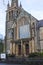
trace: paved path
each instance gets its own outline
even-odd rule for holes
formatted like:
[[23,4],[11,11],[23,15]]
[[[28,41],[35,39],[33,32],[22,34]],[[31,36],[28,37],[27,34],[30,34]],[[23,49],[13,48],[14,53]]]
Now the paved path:
[[21,65],[19,64],[10,64],[0,63],[0,65]]

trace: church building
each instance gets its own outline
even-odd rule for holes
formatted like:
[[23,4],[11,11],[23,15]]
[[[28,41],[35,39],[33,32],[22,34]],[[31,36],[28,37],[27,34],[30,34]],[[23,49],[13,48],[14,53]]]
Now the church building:
[[7,6],[6,17],[6,53],[8,54],[12,54],[10,55],[14,54],[16,56],[22,56],[27,57],[30,53],[39,52],[40,47],[40,43],[39,45],[37,37],[38,36],[37,33],[37,29],[36,25],[37,27],[36,23],[39,21],[29,13],[25,11],[22,7],[21,2],[19,7],[18,2],[18,0],[11,0],[11,6],[10,6],[9,2]]

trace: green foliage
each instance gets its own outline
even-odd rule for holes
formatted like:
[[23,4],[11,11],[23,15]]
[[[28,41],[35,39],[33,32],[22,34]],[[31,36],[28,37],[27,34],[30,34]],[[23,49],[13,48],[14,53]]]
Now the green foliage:
[[6,54],[7,59],[8,57],[11,58],[15,57],[15,55],[14,54],[10,55],[12,54]]
[[43,57],[43,52],[41,53],[33,53],[29,54],[29,57]]
[[29,57],[36,57],[37,55],[37,53],[33,53],[29,54]]
[[41,55],[39,56],[43,57],[43,52],[42,52],[38,54]]
[[3,44],[4,43],[0,42],[0,53],[3,53]]

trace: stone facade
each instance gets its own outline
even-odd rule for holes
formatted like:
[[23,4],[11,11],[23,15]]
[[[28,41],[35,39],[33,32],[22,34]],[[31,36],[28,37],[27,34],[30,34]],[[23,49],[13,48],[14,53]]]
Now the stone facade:
[[41,53],[43,50],[43,27],[40,27],[39,32],[40,30],[40,41],[41,49]]
[[[21,3],[19,7],[18,5],[18,0],[12,0],[11,5],[11,7],[8,2],[8,5],[6,13],[6,50],[7,54],[13,54],[17,56],[24,56],[22,55],[27,56],[29,55],[29,53],[37,52],[38,45],[37,41],[37,37],[36,24],[38,20],[32,16],[32,15],[27,12],[22,8]],[[30,37],[25,37],[27,38],[23,37],[25,38],[20,38],[20,28],[22,28],[22,26],[26,27],[27,26],[29,25],[29,27]],[[25,33],[25,32],[24,31],[24,33]]]
[[[43,20],[40,20],[37,22],[37,32],[38,32],[38,35],[37,36],[38,36],[38,43],[39,45],[38,46],[39,47],[39,51],[43,52]],[[40,46],[40,47],[39,46]]]

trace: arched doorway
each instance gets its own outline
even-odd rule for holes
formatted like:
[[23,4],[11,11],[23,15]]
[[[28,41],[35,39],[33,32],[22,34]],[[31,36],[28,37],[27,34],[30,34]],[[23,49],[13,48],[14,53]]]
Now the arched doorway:
[[21,55],[21,45],[18,45],[18,55]]
[[26,44],[25,49],[26,47],[26,55],[30,54],[29,53],[29,44]]

